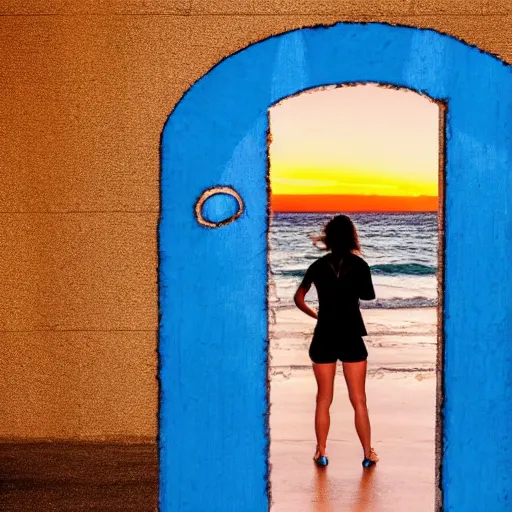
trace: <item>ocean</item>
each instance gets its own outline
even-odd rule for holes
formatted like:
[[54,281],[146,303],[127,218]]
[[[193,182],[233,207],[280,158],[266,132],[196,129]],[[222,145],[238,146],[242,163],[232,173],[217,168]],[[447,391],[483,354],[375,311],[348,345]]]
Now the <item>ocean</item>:
[[[377,298],[372,301],[361,301],[361,308],[380,309],[425,308],[437,305],[437,272],[438,230],[436,213],[355,213],[350,215],[358,231],[363,257],[370,266]],[[278,309],[293,306],[293,296],[308,266],[326,252],[314,246],[310,236],[320,234],[322,227],[334,214],[299,213],[273,213],[271,217],[269,238],[270,250],[269,298],[271,306]],[[316,290],[313,285],[306,298],[308,303],[317,306]]]

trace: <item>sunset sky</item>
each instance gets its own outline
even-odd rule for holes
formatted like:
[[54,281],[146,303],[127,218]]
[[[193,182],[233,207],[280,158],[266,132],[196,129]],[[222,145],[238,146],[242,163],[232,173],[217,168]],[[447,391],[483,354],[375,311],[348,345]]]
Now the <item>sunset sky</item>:
[[437,211],[438,178],[439,118],[439,105],[411,91],[389,89],[370,84],[351,87],[333,88],[306,93],[284,100],[270,110],[270,125],[272,140],[269,147],[272,196],[272,210],[280,211]]

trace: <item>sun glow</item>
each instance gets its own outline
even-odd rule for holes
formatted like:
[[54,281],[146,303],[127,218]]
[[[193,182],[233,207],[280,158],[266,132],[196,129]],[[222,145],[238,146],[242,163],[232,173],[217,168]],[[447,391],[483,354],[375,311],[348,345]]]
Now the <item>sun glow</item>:
[[413,212],[420,208],[437,209],[439,152],[439,105],[412,91],[384,88],[372,83],[358,86],[333,88],[310,92],[285,100],[270,110],[270,122],[272,140],[269,148],[272,206],[277,212],[282,208],[306,208],[302,211],[314,211],[323,200],[315,196],[351,196],[352,200],[333,203],[349,205],[357,210],[357,196],[361,196],[365,209],[389,211],[396,197],[396,208],[410,208]]

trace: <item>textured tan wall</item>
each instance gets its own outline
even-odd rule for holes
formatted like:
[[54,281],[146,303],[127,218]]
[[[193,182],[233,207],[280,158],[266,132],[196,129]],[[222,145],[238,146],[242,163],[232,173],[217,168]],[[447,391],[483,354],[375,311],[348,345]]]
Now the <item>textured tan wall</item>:
[[512,62],[512,4],[507,0],[388,0],[371,2],[360,0],[238,0],[187,0],[34,1],[0,0],[0,245],[0,341],[2,368],[0,374],[0,438],[110,438],[155,437],[157,410],[156,350],[157,338],[157,255],[156,234],[158,214],[159,136],[166,117],[183,92],[220,59],[260,39],[298,27],[340,21],[379,21],[431,28],[451,34]]

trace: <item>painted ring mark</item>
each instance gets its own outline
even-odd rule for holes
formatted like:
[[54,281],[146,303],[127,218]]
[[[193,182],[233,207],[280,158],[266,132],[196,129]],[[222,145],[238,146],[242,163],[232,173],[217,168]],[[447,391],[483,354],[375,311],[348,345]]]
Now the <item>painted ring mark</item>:
[[[236,220],[244,212],[244,204],[241,197],[238,192],[231,187],[225,186],[217,186],[205,190],[199,198],[195,206],[195,216],[198,223],[204,226],[212,228],[218,228],[229,224]],[[228,195],[234,198],[238,204],[238,209],[236,213],[224,220],[218,222],[214,222],[207,220],[203,217],[202,209],[206,201],[211,197],[223,194]]]

